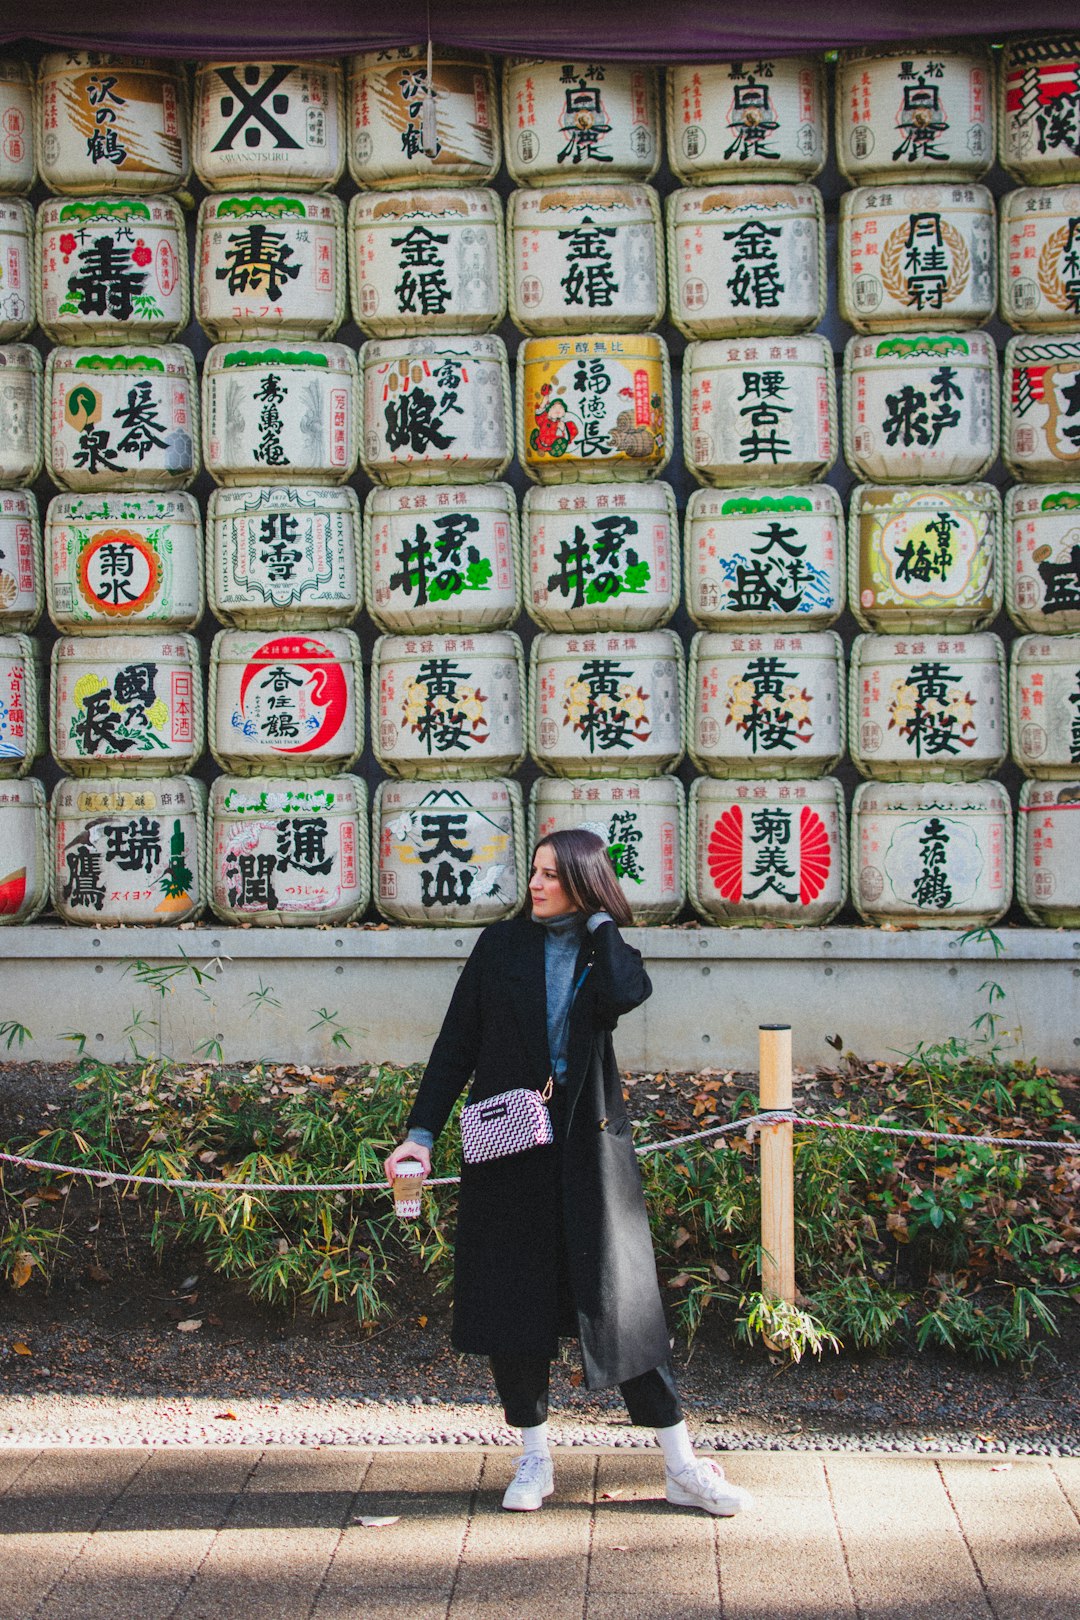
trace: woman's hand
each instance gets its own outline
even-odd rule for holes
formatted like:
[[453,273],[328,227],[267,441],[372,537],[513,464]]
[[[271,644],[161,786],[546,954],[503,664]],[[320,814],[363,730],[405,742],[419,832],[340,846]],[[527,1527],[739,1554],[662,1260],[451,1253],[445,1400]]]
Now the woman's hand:
[[430,1150],[415,1142],[406,1140],[397,1146],[384,1161],[384,1172],[388,1181],[392,1182],[400,1173],[398,1166],[410,1160],[422,1163],[425,1178],[431,1174],[431,1157]]

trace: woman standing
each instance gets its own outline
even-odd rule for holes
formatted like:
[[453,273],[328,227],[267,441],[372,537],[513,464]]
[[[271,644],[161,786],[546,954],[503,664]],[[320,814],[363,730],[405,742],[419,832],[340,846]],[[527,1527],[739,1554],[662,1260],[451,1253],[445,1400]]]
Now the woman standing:
[[430,1171],[430,1150],[471,1075],[470,1102],[485,1101],[517,1087],[532,1087],[548,1097],[553,1143],[462,1168],[456,1242],[452,1343],[458,1350],[487,1355],[508,1425],[522,1428],[524,1453],[503,1499],[503,1508],[535,1511],[555,1488],[546,1425],[550,1366],[562,1337],[578,1337],[588,1389],[619,1384],[632,1423],[654,1428],[666,1462],[668,1501],[728,1517],[749,1504],[749,1495],[726,1481],[717,1463],[695,1459],[676,1392],[641,1182],[610,1035],[620,1016],[644,1002],[652,991],[639,952],[624,941],[617,924],[630,922],[630,911],[600,837],[577,828],[554,833],[536,847],[529,884],[532,913],[485,929],[461,974],[410,1114],[406,1139],[385,1161],[389,1180],[400,1162],[415,1157]]

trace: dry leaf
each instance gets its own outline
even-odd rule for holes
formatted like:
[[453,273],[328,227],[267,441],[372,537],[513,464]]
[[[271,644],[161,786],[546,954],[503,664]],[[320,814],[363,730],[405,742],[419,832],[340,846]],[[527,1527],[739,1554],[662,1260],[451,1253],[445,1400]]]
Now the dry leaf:
[[420,1315],[417,1320],[420,1327],[423,1328],[427,1327],[428,1319],[427,1315]]
[[25,1250],[18,1250],[15,1255],[10,1278],[13,1287],[17,1289],[23,1287],[31,1277],[33,1269],[33,1257]]
[[569,1382],[572,1387],[579,1387],[583,1381],[583,1374],[581,1370],[575,1370],[570,1375]]
[[399,1522],[400,1516],[360,1516],[352,1522],[364,1528],[386,1528]]
[[601,1494],[601,1499],[606,1500],[615,1500],[620,1498],[622,1494],[621,1490],[616,1489],[609,1491],[603,1491]]
[[31,1356],[32,1352],[29,1346],[23,1340],[16,1340],[13,1345],[13,1349],[15,1354],[23,1356]]
[[237,1416],[233,1411],[229,1410],[214,1414],[215,1420],[227,1420],[238,1421]]
[[1001,1472],[1008,1471],[1012,1468],[1012,1463],[998,1463],[991,1466],[990,1472]]
[[676,1251],[691,1239],[691,1234],[685,1227],[680,1226],[677,1231],[673,1246]]
[[111,1276],[101,1265],[96,1262],[90,1262],[86,1269],[86,1274],[89,1279],[97,1284],[103,1285],[111,1282]]
[[667,1285],[671,1288],[681,1288],[686,1286],[691,1280],[690,1274],[681,1271],[678,1275],[669,1279]]
[[188,1318],[177,1323],[177,1330],[181,1332],[194,1332],[201,1328],[202,1324],[202,1319],[198,1318]]

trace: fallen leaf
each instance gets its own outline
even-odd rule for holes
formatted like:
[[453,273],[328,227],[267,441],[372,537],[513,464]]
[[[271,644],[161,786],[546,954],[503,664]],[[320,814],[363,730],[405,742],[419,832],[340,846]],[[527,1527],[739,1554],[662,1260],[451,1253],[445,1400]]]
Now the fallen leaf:
[[230,1410],[214,1414],[215,1420],[227,1420],[238,1421],[236,1414]]
[[364,1528],[386,1528],[399,1522],[400,1516],[360,1516],[352,1522]]
[[681,1271],[678,1275],[669,1279],[667,1285],[671,1288],[681,1288],[686,1286],[691,1280],[690,1274]]
[[1012,1463],[998,1463],[991,1466],[990,1472],[1001,1472],[1008,1471],[1012,1468]]
[[583,1381],[583,1373],[579,1370],[575,1370],[570,1375],[569,1382],[572,1387],[579,1387]]
[[673,1246],[676,1251],[691,1239],[691,1234],[685,1227],[680,1226],[677,1231]]
[[628,1551],[629,1549],[627,1545],[619,1544],[613,1546],[610,1550],[614,1552],[619,1552]]
[[23,1287],[30,1278],[33,1270],[33,1258],[26,1250],[18,1250],[15,1255],[10,1275],[12,1286],[17,1289]]
[[615,1500],[621,1497],[622,1493],[621,1490],[616,1489],[611,1491],[605,1491],[601,1493],[601,1499],[606,1500]]
[[22,1340],[14,1341],[13,1350],[17,1355],[28,1356],[33,1355],[30,1347]]
[[198,1318],[188,1318],[177,1323],[177,1330],[181,1332],[193,1332],[198,1330],[202,1325],[202,1319]]
[[212,1326],[222,1326],[222,1319],[217,1315],[213,1313],[208,1313],[206,1319],[207,1323]]
[[427,1315],[420,1315],[417,1320],[420,1327],[423,1328],[427,1327],[428,1319]]
[[97,1284],[103,1285],[111,1282],[111,1276],[101,1265],[95,1262],[91,1262],[86,1269],[86,1274],[89,1279]]
[[179,1286],[178,1293],[186,1293],[192,1289],[197,1285],[199,1279],[197,1273],[185,1279]]

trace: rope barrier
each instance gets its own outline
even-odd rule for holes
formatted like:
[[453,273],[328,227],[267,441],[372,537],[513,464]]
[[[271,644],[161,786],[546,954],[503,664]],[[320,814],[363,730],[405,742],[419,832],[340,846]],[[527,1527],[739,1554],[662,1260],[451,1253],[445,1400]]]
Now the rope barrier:
[[[780,1110],[762,1113],[659,1142],[636,1145],[633,1152],[641,1156],[728,1134],[751,1131],[756,1127],[788,1123],[818,1130],[844,1131],[940,1142],[1064,1152],[1080,1152],[1080,1142],[1070,1138],[1057,1141],[963,1133],[954,1133],[823,1119]],[[0,1163],[86,1178],[105,1186],[117,1183],[228,1194],[247,1193],[288,1193],[363,1192],[390,1190],[390,1182],[234,1182],[149,1176],[66,1165],[0,1151]],[[459,1184],[460,1176],[427,1178],[425,1187]]]

